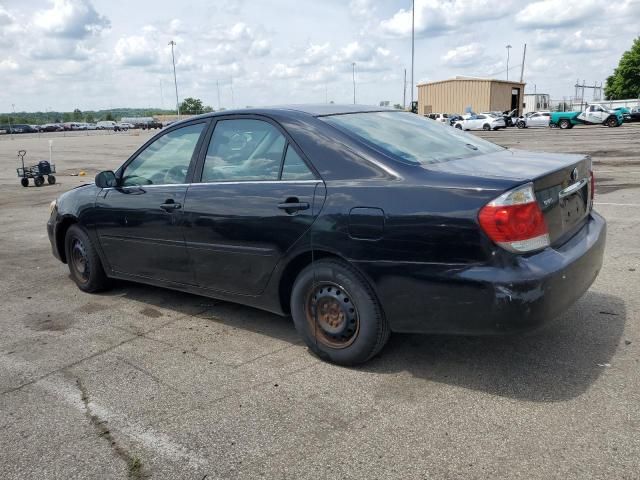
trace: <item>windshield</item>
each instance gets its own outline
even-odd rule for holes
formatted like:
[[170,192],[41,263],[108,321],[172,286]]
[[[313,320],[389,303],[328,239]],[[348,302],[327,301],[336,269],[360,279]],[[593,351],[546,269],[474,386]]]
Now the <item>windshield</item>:
[[344,114],[321,117],[321,119],[357,138],[389,157],[414,164],[429,164],[504,150],[503,148],[440,122],[435,122],[415,114],[406,112],[368,112],[364,113]]

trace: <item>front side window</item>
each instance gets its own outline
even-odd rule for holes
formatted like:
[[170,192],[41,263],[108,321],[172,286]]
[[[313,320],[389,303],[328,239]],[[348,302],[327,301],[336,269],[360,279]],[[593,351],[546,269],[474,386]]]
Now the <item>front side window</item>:
[[277,180],[286,142],[285,138],[276,127],[266,121],[251,119],[231,119],[217,122],[207,153],[202,174],[202,182],[239,181]]
[[206,123],[199,123],[174,130],[162,136],[153,142],[125,167],[122,177],[122,186],[143,185],[149,185],[180,184],[185,183],[189,166],[196,146]]
[[502,151],[502,147],[450,127],[445,124],[432,122],[410,112],[369,112],[334,115],[319,118],[355,137],[371,147],[392,158],[412,164],[430,164],[458,158],[464,158],[487,153]]

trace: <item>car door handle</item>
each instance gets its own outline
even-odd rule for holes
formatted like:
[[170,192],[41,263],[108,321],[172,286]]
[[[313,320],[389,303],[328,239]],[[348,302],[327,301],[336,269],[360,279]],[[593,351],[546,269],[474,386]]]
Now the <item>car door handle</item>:
[[310,205],[306,202],[284,202],[278,204],[278,208],[287,211],[287,213],[291,213],[296,211],[305,210],[309,209]]
[[183,206],[179,203],[171,201],[167,201],[166,203],[160,205],[160,208],[168,212],[179,209]]

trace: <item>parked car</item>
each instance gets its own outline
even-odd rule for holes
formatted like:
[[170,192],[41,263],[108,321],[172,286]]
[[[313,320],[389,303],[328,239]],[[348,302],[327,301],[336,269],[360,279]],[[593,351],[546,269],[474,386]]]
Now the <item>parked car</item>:
[[623,125],[623,117],[622,113],[609,110],[599,105],[588,105],[583,112],[552,112],[550,119],[550,126],[562,129],[569,129],[576,125],[584,124],[599,125],[604,125],[608,127],[617,127]]
[[449,124],[450,126],[454,126],[456,122],[463,119],[464,118],[460,115],[456,114],[451,114],[449,117]]
[[105,130],[105,129],[109,130],[113,130],[116,126],[116,122],[114,121],[100,121],[96,123],[96,125],[97,129],[101,130]]
[[63,131],[64,129],[65,128],[61,125],[56,123],[52,123],[48,124],[43,124],[40,129],[43,132],[50,132]]
[[618,112],[622,114],[623,120],[624,122],[628,122],[631,121],[631,111],[629,108],[625,107],[618,107],[611,110],[614,112]]
[[525,116],[518,119],[516,125],[518,129],[526,128],[545,127],[549,127],[551,113],[547,111],[545,112],[531,112]]
[[87,123],[86,125],[86,129],[89,130],[97,130],[97,126],[96,123]]
[[630,121],[634,122],[635,121],[640,121],[640,107],[636,108],[631,109],[630,114]]
[[10,125],[6,125],[4,130],[8,133],[12,133],[16,134],[23,133],[37,133],[38,130],[32,126],[27,124],[12,124]]
[[426,114],[427,118],[429,118],[436,121],[443,123],[448,123],[448,121],[449,115],[445,113],[432,113],[427,115]]
[[455,128],[463,130],[496,130],[507,127],[503,118],[485,114],[473,114],[462,118],[464,119],[458,121],[454,124]]
[[391,332],[478,334],[518,332],[539,326],[564,311],[588,289],[602,267],[606,230],[605,220],[593,210],[594,181],[590,156],[512,151],[411,113],[375,107],[329,105],[215,112],[184,120],[156,134],[115,171],[99,172],[94,183],[69,190],[52,203],[47,229],[54,256],[68,264],[72,279],[83,292],[97,292],[108,287],[110,279],[125,279],[241,303],[283,315],[289,314],[309,349],[322,358],[342,365],[367,361],[383,348]]
[[134,128],[133,125],[126,122],[119,122],[114,125],[113,128],[114,131],[127,131]]

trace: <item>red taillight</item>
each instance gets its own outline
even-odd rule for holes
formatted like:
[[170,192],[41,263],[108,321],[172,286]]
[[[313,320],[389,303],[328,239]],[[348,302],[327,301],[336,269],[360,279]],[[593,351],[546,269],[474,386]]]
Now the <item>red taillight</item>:
[[490,239],[500,246],[512,252],[528,252],[544,248],[549,245],[549,238],[548,231],[543,214],[535,198],[532,184],[528,184],[505,193],[482,208],[479,213],[479,223]]

